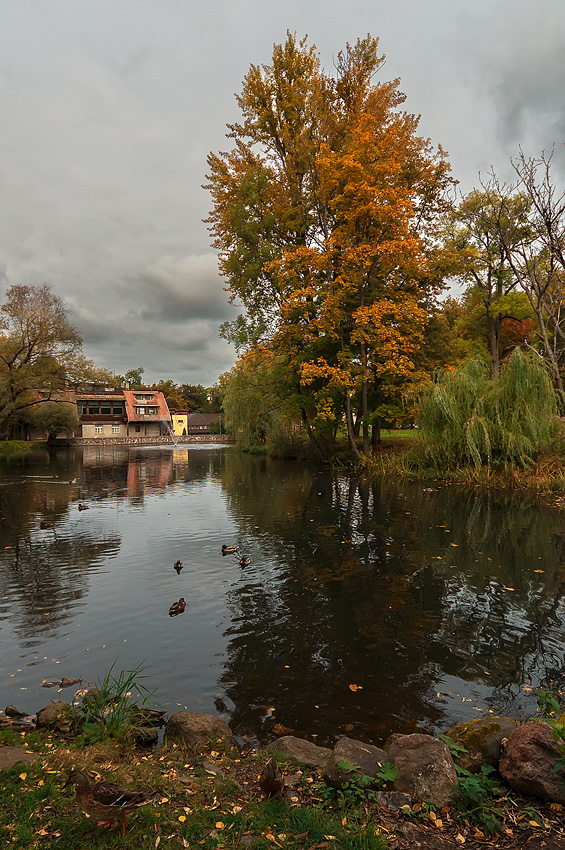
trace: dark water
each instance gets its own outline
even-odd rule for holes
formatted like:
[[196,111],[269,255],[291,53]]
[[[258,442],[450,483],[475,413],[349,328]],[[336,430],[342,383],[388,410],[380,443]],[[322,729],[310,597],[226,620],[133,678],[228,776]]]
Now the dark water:
[[[58,694],[39,683],[73,675],[94,683],[117,660],[117,669],[143,663],[160,707],[220,713],[239,734],[265,740],[277,724],[323,742],[343,733],[377,743],[393,731],[444,730],[455,722],[501,712],[525,717],[535,709],[535,688],[548,681],[563,685],[565,670],[565,521],[560,513],[500,494],[485,496],[445,487],[427,491],[421,483],[396,485],[242,455],[229,448],[85,449],[38,455],[0,467],[0,706],[12,703],[32,713]],[[219,553],[222,543],[237,542],[252,562],[246,567]],[[168,606],[183,595],[188,603],[185,613],[171,620]],[[178,558],[185,564],[180,576],[172,568]]]

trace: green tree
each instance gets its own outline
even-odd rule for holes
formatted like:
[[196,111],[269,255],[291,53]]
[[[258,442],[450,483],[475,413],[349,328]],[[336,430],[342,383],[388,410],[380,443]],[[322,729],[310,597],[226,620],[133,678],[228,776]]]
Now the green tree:
[[44,404],[40,404],[33,412],[33,417],[32,421],[35,427],[44,430],[48,433],[49,438],[56,437],[62,433],[71,438],[74,434],[79,422],[75,404],[69,402],[61,401],[57,403],[51,401]]
[[502,354],[500,343],[504,321],[521,321],[524,317],[524,306],[516,296],[515,290],[518,285],[518,279],[508,261],[508,248],[518,244],[531,233],[528,218],[531,202],[525,193],[517,193],[511,198],[500,192],[474,190],[463,199],[453,214],[451,232],[447,241],[448,247],[458,254],[458,275],[472,290],[473,310],[481,312],[485,320],[488,349],[491,359],[493,376],[498,376]]
[[189,412],[211,412],[211,408],[207,390],[201,385],[181,384],[178,389],[183,401],[183,407],[187,408]]

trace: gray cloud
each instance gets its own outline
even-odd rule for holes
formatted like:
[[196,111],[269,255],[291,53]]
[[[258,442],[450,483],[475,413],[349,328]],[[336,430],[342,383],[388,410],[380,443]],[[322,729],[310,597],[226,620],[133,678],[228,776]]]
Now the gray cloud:
[[213,253],[199,255],[192,255],[176,261],[171,255],[162,257],[141,272],[139,276],[145,285],[145,289],[150,300],[150,306],[145,307],[141,313],[142,318],[150,320],[158,319],[175,323],[180,323],[195,319],[214,319],[218,323],[234,315],[229,306],[223,282],[219,276],[217,268],[217,258]]
[[207,4],[177,0],[100,0],[95,4],[77,4],[69,0],[50,0],[49,4],[30,2],[4,4],[0,39],[0,107],[4,124],[0,136],[0,291],[13,283],[49,284],[65,300],[84,339],[86,355],[117,372],[142,364],[149,379],[164,377],[209,385],[234,362],[234,351],[218,337],[218,323],[235,315],[219,277],[204,220],[211,204],[204,188],[207,152],[226,149],[225,124],[238,119],[234,96],[250,64],[269,62],[273,43],[283,41],[287,29],[311,36],[328,70],[345,43],[369,32],[380,37],[380,48],[388,55],[380,79],[400,78],[408,110],[421,114],[421,132],[449,151],[454,173],[465,192],[476,185],[478,172],[494,167],[504,178],[520,145],[531,155],[565,139],[565,121],[562,100],[565,71],[563,0],[478,0],[456,3],[451,0],[402,0],[395,4],[381,0],[310,0],[290,0],[284,5],[271,0],[218,0]]

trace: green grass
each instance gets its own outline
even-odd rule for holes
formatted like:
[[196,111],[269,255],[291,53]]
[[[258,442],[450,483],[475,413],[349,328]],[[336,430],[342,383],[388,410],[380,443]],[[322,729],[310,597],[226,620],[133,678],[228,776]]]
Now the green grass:
[[[277,846],[291,850],[304,850],[323,843],[328,850],[385,850],[387,842],[374,824],[374,816],[361,810],[349,810],[345,819],[343,810],[320,805],[315,795],[316,782],[307,780],[308,771],[292,800],[264,799],[258,787],[257,775],[271,754],[261,752],[242,757],[218,744],[212,752],[196,755],[177,745],[163,747],[149,754],[115,742],[83,747],[72,741],[61,742],[49,737],[1,732],[0,743],[16,744],[41,753],[41,759],[30,764],[21,763],[0,773],[0,846],[18,849],[56,847],[60,850],[75,850],[80,847],[134,850],[193,848],[239,850],[247,840],[258,850],[273,850]],[[126,834],[100,827],[75,805],[73,788],[63,788],[69,768],[73,766],[132,787],[157,789],[159,802],[135,810],[126,816]],[[202,766],[202,757],[216,762],[225,775],[213,778]],[[292,772],[288,764],[284,773]]]
[[9,458],[27,454],[34,451],[44,450],[46,447],[46,442],[35,442],[14,440],[0,442],[0,458]]

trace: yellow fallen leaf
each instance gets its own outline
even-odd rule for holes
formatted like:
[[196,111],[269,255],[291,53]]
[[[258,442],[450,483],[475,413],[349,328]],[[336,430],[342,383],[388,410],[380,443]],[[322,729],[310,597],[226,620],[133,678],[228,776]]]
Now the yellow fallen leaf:
[[513,591],[516,590],[512,587],[506,587],[504,588],[508,591]]
[[178,818],[179,821],[184,823],[186,820],[186,816],[184,815],[180,815]]
[[530,826],[534,827],[535,828],[540,828],[540,824],[533,820],[529,820],[528,822]]
[[225,826],[224,822],[220,821],[219,821],[215,823],[215,828],[219,830],[223,830],[225,827]]
[[349,689],[354,692],[363,688],[361,686],[354,684],[349,684]]
[[27,773],[21,773],[19,776],[19,777],[22,781],[26,779],[27,777]]
[[214,758],[219,756],[220,755],[219,752],[212,750],[211,752],[211,756]]
[[458,843],[463,844],[464,844],[466,840],[464,836],[461,834],[457,834],[455,837],[455,839]]

